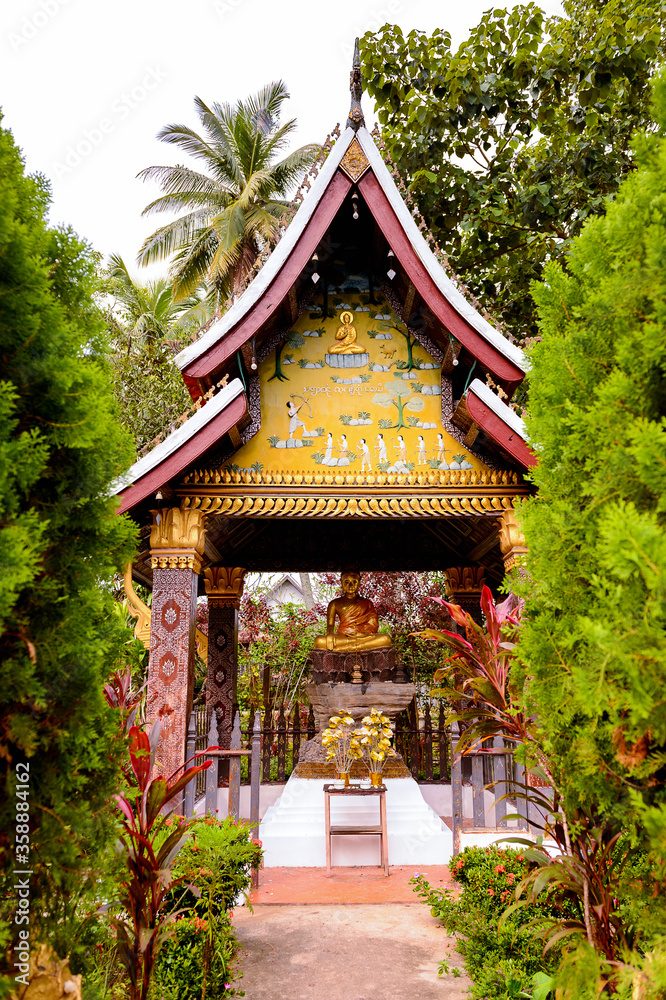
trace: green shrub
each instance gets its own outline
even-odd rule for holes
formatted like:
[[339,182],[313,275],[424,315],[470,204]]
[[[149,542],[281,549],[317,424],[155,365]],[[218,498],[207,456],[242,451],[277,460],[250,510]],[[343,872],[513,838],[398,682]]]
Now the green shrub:
[[174,936],[163,945],[159,951],[154,975],[156,1000],[199,1000],[202,995],[202,969],[207,966],[206,988],[205,993],[207,1000],[244,995],[243,991],[237,991],[233,986],[234,977],[233,962],[237,947],[237,941],[232,925],[230,914],[222,913],[214,922],[214,935],[209,935],[209,922],[197,916],[179,917],[175,922]]
[[[552,972],[557,967],[560,951],[554,947],[545,959],[541,956],[543,944],[533,923],[549,916],[547,899],[510,914],[500,925],[501,914],[513,903],[515,886],[528,874],[528,865],[520,851],[493,846],[486,848],[466,848],[450,865],[452,880],[462,887],[457,895],[450,889],[433,889],[423,876],[416,875],[411,881],[417,893],[449,932],[459,935],[456,947],[465,960],[465,968],[473,983],[469,994],[470,1000],[511,1000],[516,997],[530,996],[535,974]],[[440,974],[448,970],[446,963],[441,963]]]

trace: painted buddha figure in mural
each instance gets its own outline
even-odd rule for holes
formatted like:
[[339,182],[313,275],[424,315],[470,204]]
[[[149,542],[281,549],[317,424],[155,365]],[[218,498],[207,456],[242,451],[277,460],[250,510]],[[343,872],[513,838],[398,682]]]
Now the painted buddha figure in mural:
[[343,325],[335,332],[335,339],[340,342],[329,349],[328,353],[333,354],[361,354],[366,353],[366,349],[356,343],[357,335],[356,328],[352,325],[353,315],[351,311],[343,311],[340,315],[340,321]]
[[[314,648],[338,651],[364,651],[373,649],[390,647],[392,643],[388,635],[378,634],[378,614],[371,600],[359,596],[360,573],[354,570],[345,570],[341,576],[341,584],[343,595],[331,601],[327,609],[327,633],[315,639]],[[337,632],[334,631],[336,616],[340,619]]]

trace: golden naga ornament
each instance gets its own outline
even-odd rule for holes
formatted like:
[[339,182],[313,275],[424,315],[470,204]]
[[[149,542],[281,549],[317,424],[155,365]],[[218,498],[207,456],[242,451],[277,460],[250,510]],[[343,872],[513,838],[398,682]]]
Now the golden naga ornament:
[[[360,573],[354,570],[348,570],[341,574],[341,584],[344,594],[330,602],[327,609],[327,634],[315,638],[314,648],[338,651],[362,651],[392,646],[390,636],[378,633],[378,615],[372,600],[358,596],[360,581]],[[340,618],[340,623],[335,633],[335,619]]]

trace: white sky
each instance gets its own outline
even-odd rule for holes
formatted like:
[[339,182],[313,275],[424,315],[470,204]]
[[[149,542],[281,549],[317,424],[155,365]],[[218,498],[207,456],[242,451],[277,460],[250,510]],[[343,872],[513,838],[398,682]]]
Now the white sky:
[[[299,125],[295,145],[322,141],[338,121],[344,125],[349,107],[349,75],[354,37],[391,20],[405,30],[447,28],[456,46],[491,5],[490,0],[334,0],[330,3],[283,0],[122,0],[6,0],[0,11],[0,106],[4,114],[3,125],[11,129],[26,158],[27,170],[44,172],[53,185],[52,223],[67,222],[103,254],[120,253],[136,275],[149,276],[133,267],[141,241],[168,218],[164,216],[139,217],[146,204],[160,193],[157,185],[136,180],[137,172],[148,165],[183,162],[184,157],[153,137],[164,124],[178,122],[200,130],[193,106],[194,94],[208,101],[237,101],[274,79],[285,79],[292,99],[284,104],[285,117],[295,117]],[[560,12],[559,0],[540,0],[547,12]],[[367,124],[372,127],[372,110],[367,96],[363,99]]]

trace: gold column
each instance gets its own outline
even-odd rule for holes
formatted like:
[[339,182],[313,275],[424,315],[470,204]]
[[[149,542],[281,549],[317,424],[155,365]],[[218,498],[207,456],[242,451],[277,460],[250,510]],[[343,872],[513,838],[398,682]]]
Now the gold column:
[[500,547],[504,561],[505,571],[508,573],[521,564],[528,550],[521,528],[516,518],[513,508],[503,511],[499,521],[499,533]]
[[208,622],[208,645],[206,695],[206,705],[208,712],[215,711],[217,718],[219,742],[225,748],[229,747],[233,719],[237,704],[238,640],[238,616],[246,572],[245,568],[213,566],[203,571],[209,609]]
[[153,519],[150,538],[151,564],[153,571],[153,595],[151,611],[150,651],[146,714],[148,723],[160,719],[162,724],[157,761],[160,772],[167,775],[184,763],[187,728],[193,695],[196,614],[198,583],[205,538],[203,514],[200,510],[162,507],[151,511]]

